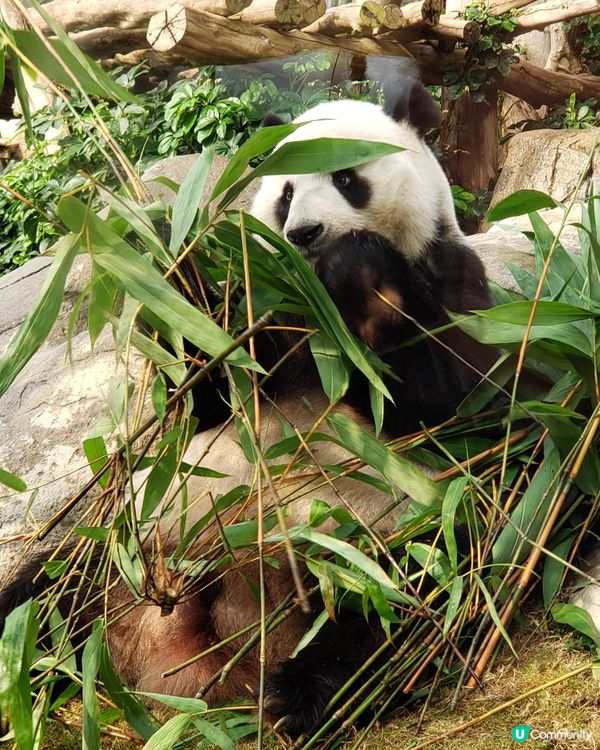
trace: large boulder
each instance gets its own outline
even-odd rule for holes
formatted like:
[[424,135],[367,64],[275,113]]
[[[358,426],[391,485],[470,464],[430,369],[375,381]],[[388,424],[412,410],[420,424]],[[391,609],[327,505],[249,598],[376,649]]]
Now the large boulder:
[[[590,167],[587,168],[588,160],[594,148],[598,134],[598,128],[579,130],[536,130],[517,134],[510,140],[504,165],[493,195],[492,206],[518,190],[528,189],[537,190],[547,193],[559,201],[566,202],[578,191],[576,198],[584,198],[589,195],[598,193],[600,186],[600,150],[595,151]],[[585,178],[579,186],[582,173]]]

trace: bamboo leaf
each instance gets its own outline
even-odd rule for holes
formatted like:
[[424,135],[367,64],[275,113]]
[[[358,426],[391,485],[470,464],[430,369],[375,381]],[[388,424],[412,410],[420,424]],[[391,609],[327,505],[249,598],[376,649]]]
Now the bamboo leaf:
[[420,504],[425,505],[438,504],[441,500],[445,490],[445,485],[435,483],[430,479],[412,463],[397,454],[363,429],[346,415],[339,413],[330,416],[327,420],[338,436],[343,445],[354,454],[379,471],[392,484],[397,486]]
[[[188,302],[166,281],[147,258],[141,255],[88,209],[86,205],[73,196],[64,196],[59,203],[58,212],[65,224],[77,234],[75,246],[92,253],[96,263],[112,274],[116,281],[135,298],[170,326],[206,352],[215,356],[232,344],[233,339],[203,313]],[[232,364],[264,372],[243,350],[239,349],[226,358]]]
[[233,200],[256,178],[268,175],[289,174],[300,174],[330,172],[357,166],[380,157],[406,150],[401,147],[385,143],[362,140],[335,138],[320,138],[301,141],[290,141],[283,144],[248,175],[239,180],[227,192],[219,205],[219,211]]
[[30,750],[33,746],[33,722],[31,692],[29,673],[37,631],[37,623],[35,617],[38,607],[28,600],[7,615],[0,643],[0,713],[9,717],[18,750]]
[[100,664],[103,629],[101,620],[96,620],[93,625],[92,632],[86,641],[82,657],[82,671],[83,681],[82,685],[83,715],[82,750],[99,750],[100,746],[99,710],[96,692],[96,678]]
[[[596,316],[588,310],[563,303],[550,301],[538,301],[535,307],[535,313],[532,325],[539,326],[552,326],[574,321],[588,319]],[[481,317],[514,325],[521,326],[527,325],[533,305],[533,301],[517,301],[491,308],[487,310],[478,310],[474,313]]]
[[453,580],[451,585],[447,608],[444,620],[443,629],[443,635],[446,637],[453,623],[460,606],[464,585],[464,576],[456,576]]
[[504,219],[529,213],[546,208],[553,208],[558,205],[555,200],[545,193],[535,190],[520,190],[500,201],[488,212],[487,221],[492,222],[499,221]]
[[229,161],[227,166],[221,175],[214,188],[210,200],[213,201],[242,176],[247,167],[253,159],[269,151],[281,140],[300,126],[292,124],[286,124],[262,128],[257,131],[240,147]]
[[0,397],[2,396],[25,365],[46,339],[56,319],[62,302],[67,275],[78,252],[77,237],[69,236],[60,240],[56,246],[56,255],[42,286],[40,293],[33,307],[11,341],[6,352],[0,358]]
[[193,720],[193,724],[196,729],[202,733],[210,745],[214,745],[225,750],[235,750],[234,742],[218,727],[203,719],[195,718]]
[[294,649],[290,658],[296,657],[298,653],[311,643],[318,634],[321,629],[330,618],[327,609],[324,609],[315,619],[310,627],[302,637]]
[[[506,564],[512,561],[514,565],[523,560],[531,548],[531,544],[526,541],[522,542],[520,531],[529,539],[535,540],[539,533],[552,498],[552,488],[555,484],[559,475],[560,465],[560,458],[558,452],[552,444],[519,502],[510,515],[510,523],[506,525],[498,537],[492,549],[494,562]],[[518,548],[518,556],[514,560]]]
[[296,540],[302,540],[314,543],[339,555],[362,571],[379,584],[387,588],[396,589],[396,585],[379,564],[352,545],[344,541],[309,528],[303,528],[291,531],[290,536]]
[[0,484],[8,487],[18,492],[24,492],[27,490],[27,486],[23,479],[12,473],[4,469],[0,468]]
[[548,556],[545,557],[542,577],[542,585],[544,605],[547,609],[557,594],[559,590],[565,568],[565,564],[563,561],[567,559],[568,553],[575,538],[575,535],[570,535],[551,548],[552,553],[561,559]]
[[495,625],[510,648],[516,658],[518,657],[511,640],[498,614],[496,607],[488,590],[483,581],[477,573],[473,572],[474,578],[483,594],[487,604],[489,613]]
[[146,708],[122,683],[111,664],[107,646],[103,642],[99,670],[103,684],[112,700],[122,709],[126,720],[140,735],[143,739],[148,740],[157,730],[156,724],[152,721]]
[[[83,449],[93,475],[108,461],[108,451],[104,439],[100,436],[95,436],[87,439],[83,441]],[[103,473],[98,481],[102,488],[106,488],[109,477],[109,470]]]
[[169,251],[173,257],[177,257],[196,216],[205,183],[211,167],[214,153],[212,149],[203,150],[186,175],[178,191],[173,205],[171,235],[169,245]]
[[596,645],[600,647],[600,634],[593,621],[591,616],[587,611],[576,605],[560,603],[553,606],[551,610],[552,615],[555,621],[567,625],[590,638]]
[[137,694],[159,702],[178,712],[191,714],[198,713],[204,713],[207,709],[207,703],[200,699],[161,694],[151,692],[137,691]]
[[442,503],[442,526],[445,543],[452,570],[455,574],[457,572],[458,562],[458,556],[457,545],[454,531],[456,510],[464,495],[469,479],[466,477],[461,477],[452,481],[448,487]]
[[143,750],[172,750],[174,744],[188,728],[191,722],[191,716],[188,714],[178,714],[170,719],[153,734],[143,747]]

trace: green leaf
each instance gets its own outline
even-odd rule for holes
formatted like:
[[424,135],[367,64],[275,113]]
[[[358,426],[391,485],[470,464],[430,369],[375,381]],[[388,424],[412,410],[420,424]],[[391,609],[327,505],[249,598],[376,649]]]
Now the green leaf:
[[9,716],[18,750],[30,750],[33,746],[33,723],[31,689],[29,674],[37,632],[36,612],[39,607],[28,600],[8,614],[5,621],[0,646],[0,714]]
[[300,174],[330,172],[357,166],[380,157],[405,150],[401,147],[385,143],[362,140],[335,138],[319,138],[302,141],[290,141],[283,144],[248,175],[237,182],[229,189],[219,205],[219,211],[230,203],[256,178],[268,175],[289,174]]
[[347,542],[309,528],[302,528],[290,532],[291,539],[302,540],[314,543],[339,555],[384,587],[396,590],[396,585],[378,563]]
[[174,744],[188,728],[191,723],[191,716],[188,714],[178,714],[170,719],[152,735],[146,744],[144,745],[143,750],[172,750]]
[[[92,253],[96,262],[112,274],[117,282],[122,286],[136,299],[169,325],[203,350],[215,356],[231,345],[234,340],[203,313],[188,302],[165,280],[147,258],[140,255],[126,242],[114,232],[80,201],[72,196],[65,196],[59,201],[58,212],[65,224],[77,234],[75,246]],[[242,349],[238,349],[225,359],[232,364],[264,372]]]
[[430,479],[412,463],[395,453],[376,438],[363,429],[346,415],[338,413],[330,416],[327,420],[338,436],[343,445],[354,454],[379,471],[392,484],[397,486],[412,498],[422,505],[436,504],[440,502],[445,490],[445,485],[435,483]]
[[26,483],[21,478],[14,474],[4,469],[0,468],[0,484],[4,485],[18,492],[25,492],[27,489]]
[[[550,301],[538,301],[535,307],[535,313],[533,321],[534,326],[552,326],[574,321],[588,319],[596,316],[588,310],[563,303]],[[474,311],[476,315],[509,324],[521,326],[527,325],[533,305],[533,301],[516,301],[485,310]]]
[[[134,95],[116,83],[94,62],[82,53],[55,21],[43,10],[43,6],[33,0],[30,4],[39,12],[52,27],[59,40],[41,40],[35,32],[23,30],[13,30],[15,43],[19,51],[23,52],[49,79],[67,88],[79,88],[89,94],[106,99],[131,103],[139,103],[139,99]],[[52,54],[45,45],[50,44],[56,54]]]
[[453,573],[457,572],[458,560],[457,545],[454,531],[456,510],[464,495],[469,479],[466,477],[461,477],[452,481],[448,487],[442,503],[442,528],[447,551]]
[[448,600],[448,605],[444,619],[443,630],[444,637],[446,637],[453,623],[460,606],[464,585],[464,576],[458,576],[453,579]]
[[325,608],[315,619],[310,627],[302,637],[294,649],[290,658],[296,657],[298,653],[311,643],[321,629],[330,618],[327,610]]
[[[31,116],[31,109],[29,99],[29,95],[25,83],[23,72],[24,68],[19,57],[14,50],[12,46],[8,46],[8,51],[15,89],[24,118],[28,135],[33,141],[34,137]],[[9,40],[16,44],[14,37],[14,32],[5,24],[3,24],[2,30]]]
[[515,657],[518,657],[511,640],[498,614],[496,607],[488,590],[483,581],[477,573],[473,572],[474,578],[483,594],[488,607],[488,610],[492,620],[500,632],[505,641],[509,646]]
[[86,641],[82,657],[82,673],[83,681],[82,685],[83,715],[82,750],[99,750],[100,746],[99,710],[96,692],[96,677],[100,664],[103,629],[101,620],[96,620],[93,624],[92,632]]
[[205,183],[211,167],[214,153],[212,149],[204,149],[202,153],[196,160],[186,175],[178,191],[173,205],[171,233],[169,245],[169,251],[173,257],[177,257],[196,216]]
[[[523,540],[517,530],[521,531],[530,540],[536,539],[542,526],[549,506],[552,500],[552,489],[555,485],[559,475],[560,467],[560,456],[553,444],[547,451],[543,461],[539,467],[521,499],[510,515],[510,523],[506,525],[498,537],[492,549],[494,562],[504,564],[511,562],[515,564],[523,560],[531,548],[530,542]],[[518,556],[514,559],[518,551]]]
[[546,208],[553,208],[559,205],[555,200],[545,193],[535,190],[520,190],[500,201],[488,212],[487,218],[488,222],[493,222],[516,216],[526,214]]
[[[309,340],[309,345],[317,367],[324,392],[331,402],[338,401],[346,392],[349,384],[350,376],[342,354],[332,341],[318,334],[314,334]],[[310,328],[313,324],[305,318],[305,325]]]
[[193,722],[194,727],[205,737],[209,744],[223,749],[221,750],[235,750],[235,745],[229,736],[218,727],[203,719],[195,718]]
[[591,616],[587,611],[580,607],[575,605],[563,603],[555,604],[551,609],[551,614],[556,622],[567,625],[590,638],[596,645],[600,647],[600,633],[596,627]]
[[152,401],[155,413],[161,423],[162,423],[166,412],[167,394],[167,388],[164,376],[161,372],[158,372],[153,381],[151,392]]
[[[83,448],[91,470],[94,475],[108,461],[108,451],[104,439],[100,436],[89,438],[83,441]],[[109,477],[109,469],[107,469],[99,479],[99,483],[102,488],[106,488]]]
[[99,670],[103,685],[111,698],[123,711],[126,721],[147,741],[157,730],[156,724],[152,721],[146,708],[121,682],[111,663],[107,646],[103,642]]
[[190,714],[199,713],[204,713],[207,709],[207,703],[200,699],[168,695],[141,691],[137,691],[138,696],[139,694],[157,701],[181,713],[186,713]]
[[96,263],[92,263],[92,271],[89,291],[88,312],[88,327],[91,345],[92,350],[98,337],[107,323],[111,312],[112,305],[116,291],[116,287],[112,279],[108,273],[99,267]]
[[252,160],[272,149],[278,142],[298,128],[298,125],[288,124],[262,128],[255,132],[238,150],[229,161],[227,166],[215,186],[210,201],[215,199],[240,178]]
[[440,585],[445,587],[448,583],[450,578],[451,568],[449,560],[446,554],[441,550],[428,544],[420,542],[409,542],[406,547],[407,551],[411,557],[416,560],[423,570],[435,580]]
[[542,578],[542,585],[544,605],[547,609],[560,589],[562,578],[565,568],[565,564],[563,561],[567,559],[568,554],[576,535],[571,535],[552,547],[550,551],[560,559],[549,556],[545,556]]
[[62,302],[67,275],[78,252],[77,237],[69,236],[60,240],[56,246],[56,255],[42,286],[40,293],[33,307],[11,341],[6,351],[0,358],[0,397],[2,396],[25,365],[45,340],[55,321]]

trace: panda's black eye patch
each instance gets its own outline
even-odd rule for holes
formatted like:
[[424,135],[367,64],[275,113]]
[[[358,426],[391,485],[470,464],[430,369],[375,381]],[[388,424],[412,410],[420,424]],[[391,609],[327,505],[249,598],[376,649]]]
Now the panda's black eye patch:
[[276,216],[282,230],[288,217],[291,203],[294,193],[293,185],[289,182],[286,182],[275,207]]
[[371,191],[368,181],[362,177],[353,169],[344,169],[332,173],[332,180],[334,185],[353,208],[360,209],[365,208],[370,199]]

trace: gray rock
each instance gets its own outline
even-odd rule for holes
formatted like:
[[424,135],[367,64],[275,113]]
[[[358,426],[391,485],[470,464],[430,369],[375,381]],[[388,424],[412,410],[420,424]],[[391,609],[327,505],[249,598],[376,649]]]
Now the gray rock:
[[[598,132],[596,128],[581,130],[538,130],[517,134],[509,141],[506,159],[499,179],[493,194],[492,205],[518,190],[527,189],[539,190],[547,193],[557,200],[566,201],[573,196],[593,148]],[[577,197],[582,197],[599,192],[600,184],[600,150],[597,150],[592,161],[591,169],[585,178]]]
[[[176,194],[168,187],[155,180],[159,177],[165,177],[179,185],[182,183],[187,173],[198,158],[199,154],[168,157],[156,163],[141,176],[146,184],[153,198],[163,200],[168,205],[173,203]],[[222,156],[216,155],[213,160],[204,188],[200,202],[201,206],[207,202],[220,176],[228,163],[228,159]],[[230,208],[234,209],[248,211],[258,186],[255,180],[232,204]]]

